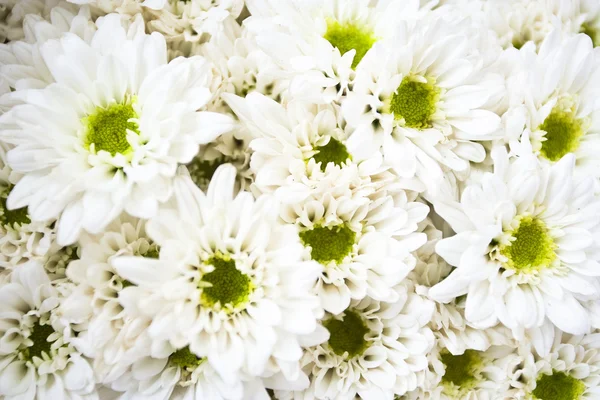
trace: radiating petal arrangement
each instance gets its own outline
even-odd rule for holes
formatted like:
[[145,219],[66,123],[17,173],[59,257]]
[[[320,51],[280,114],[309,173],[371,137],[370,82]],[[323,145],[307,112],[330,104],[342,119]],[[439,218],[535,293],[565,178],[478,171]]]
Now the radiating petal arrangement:
[[0,0],[0,400],[600,400],[600,49],[600,2],[596,0]]

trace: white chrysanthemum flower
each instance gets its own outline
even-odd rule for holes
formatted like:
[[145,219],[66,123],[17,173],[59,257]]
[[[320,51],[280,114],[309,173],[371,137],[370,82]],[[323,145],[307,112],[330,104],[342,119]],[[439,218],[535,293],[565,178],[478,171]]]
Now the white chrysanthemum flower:
[[24,37],[24,28],[23,23],[27,15],[33,15],[40,16],[47,19],[53,8],[68,8],[74,12],[76,6],[68,5],[62,0],[2,0],[0,3],[0,42],[20,40]]
[[8,209],[6,205],[8,196],[14,185],[19,180],[20,176],[11,171],[6,164],[6,152],[0,143],[0,268],[12,269],[30,260],[35,259],[41,260],[50,250],[54,236],[54,232],[49,222],[32,222],[25,208],[13,210]]
[[429,375],[434,381],[427,382],[425,387],[417,390],[407,395],[407,399],[416,400],[486,400],[517,399],[518,390],[510,386],[523,361],[522,358],[513,346],[493,346],[485,351],[467,350],[455,355],[443,348],[434,350],[432,354],[433,358],[431,368],[435,371]]
[[0,315],[0,396],[6,400],[29,399],[68,399],[72,398],[85,399],[96,399],[94,374],[89,364],[68,342],[68,337],[64,336],[68,331],[57,319],[55,313],[59,298],[48,277],[39,263],[30,261],[11,272],[10,282],[0,287],[0,295],[3,311]]
[[20,95],[24,103],[14,107],[0,118],[0,138],[16,146],[8,154],[8,164],[16,171],[25,174],[12,191],[7,201],[9,209],[27,206],[32,222],[57,218],[57,243],[64,245],[74,243],[82,230],[97,234],[124,210],[132,216],[148,218],[156,213],[159,203],[168,200],[172,193],[172,181],[178,165],[189,162],[198,153],[199,145],[209,142],[235,124],[229,116],[199,110],[213,97],[207,87],[212,79],[209,64],[201,57],[179,58],[167,64],[165,40],[160,34],[145,35],[142,31],[128,39],[118,15],[112,14],[98,22],[99,27],[90,45],[75,34],[64,34],[60,40],[50,40],[41,47],[41,54],[56,83],[39,90],[24,90]]
[[544,400],[596,400],[600,398],[600,333],[580,336],[573,336],[557,331],[554,340],[550,354],[536,361],[533,368],[528,368],[523,380],[523,390],[518,398]]
[[592,40],[595,47],[600,46],[600,3],[594,0],[581,0],[581,11],[585,14],[585,19],[581,27],[581,32],[589,36]]
[[145,222],[124,215],[112,222],[103,233],[96,235],[83,234],[78,243],[78,258],[70,260],[65,274],[69,279],[68,294],[61,304],[61,316],[65,322],[71,324],[78,333],[77,337],[72,339],[72,344],[85,355],[93,359],[93,365],[98,379],[102,381],[110,380],[121,375],[133,359],[147,353],[150,343],[145,332],[151,321],[130,320],[119,301],[119,292],[132,283],[119,276],[112,265],[112,259],[125,255],[158,258],[158,248],[145,234]]
[[352,90],[342,105],[343,114],[350,127],[355,130],[346,144],[352,153],[360,154],[381,148],[386,161],[403,177],[419,176],[432,191],[442,175],[443,167],[464,175],[468,173],[471,162],[482,162],[485,157],[484,147],[476,141],[491,140],[500,123],[499,115],[483,108],[490,98],[497,95],[501,87],[495,77],[482,71],[480,59],[464,21],[448,21],[439,17],[430,17],[411,23],[399,22],[395,39],[376,43],[357,68]]
[[432,303],[416,294],[411,286],[402,284],[395,287],[397,301],[390,302],[379,302],[367,297],[359,301],[352,301],[349,308],[338,314],[333,315],[328,313],[322,323],[329,332],[329,338],[324,337],[324,342],[306,350],[301,362],[311,381],[310,387],[305,392],[286,392],[285,387],[275,393],[280,400],[297,399],[339,399],[354,400],[357,395],[366,400],[392,399],[395,394],[401,395],[416,388],[417,384],[417,374],[427,368],[427,354],[434,345],[433,335],[426,325],[431,317]]
[[600,157],[598,153],[600,146],[600,104],[597,100],[600,95],[600,57],[593,47],[590,38],[582,34],[561,41],[559,31],[554,31],[543,43],[537,55],[531,46],[521,51],[522,61],[526,69],[524,79],[518,82],[524,96],[524,106],[519,110],[515,110],[513,119],[515,130],[508,134],[512,140],[519,139],[524,127],[534,151],[540,158],[554,163],[569,153],[574,153],[576,158],[576,173],[586,176],[600,177]]
[[582,304],[600,298],[598,233],[600,226],[600,201],[593,193],[594,179],[577,179],[573,177],[574,158],[571,154],[551,166],[539,162],[532,153],[522,154],[518,158],[510,160],[503,146],[493,150],[494,172],[483,177],[480,184],[470,185],[462,194],[461,203],[438,202],[434,208],[452,227],[457,235],[441,240],[436,246],[436,251],[450,264],[457,267],[449,276],[430,290],[429,295],[439,301],[448,302],[461,295],[467,294],[465,316],[470,324],[480,329],[486,329],[500,322],[510,328],[517,339],[522,340],[526,329],[539,353],[547,351],[549,329],[554,325],[566,332],[577,334],[587,333],[590,329],[589,311]]
[[244,0],[164,0],[165,6],[160,8],[156,7],[148,12],[151,16],[148,24],[149,30],[160,32],[169,40],[183,40],[187,42],[197,43],[205,40],[205,34],[218,35],[222,33],[229,19],[234,19],[239,16],[244,6]]
[[369,0],[348,1],[338,0],[312,1],[295,1],[252,0],[246,2],[252,16],[244,22],[250,31],[256,34],[256,40],[260,47],[276,61],[284,69],[297,75],[292,84],[291,91],[297,98],[301,97],[311,101],[328,103],[340,100],[347,90],[353,75],[353,69],[357,67],[374,43],[393,36],[399,18],[407,19],[416,18],[429,10],[421,8],[418,0],[400,1],[381,0],[374,6],[369,6]]
[[[447,303],[435,303],[435,310],[430,321],[429,326],[433,331],[440,346],[453,354],[461,354],[468,350],[486,351],[490,346],[509,345],[514,344],[509,330],[501,324],[484,330],[470,326],[465,319],[465,312],[466,302],[464,298],[459,298]],[[428,289],[440,282],[449,275],[452,269],[444,260],[435,253],[435,246],[442,237],[442,233],[430,223],[424,228],[428,236],[428,242],[416,251],[417,263],[410,276],[417,286],[416,292],[428,298]]]
[[[176,348],[187,346],[199,357],[206,357],[211,366],[225,376],[237,371],[252,376],[278,373],[280,368],[290,381],[295,381],[301,373],[298,363],[301,353],[298,341],[302,335],[310,334],[317,328],[317,320],[322,314],[318,298],[310,292],[320,272],[319,264],[302,261],[303,248],[299,241],[295,227],[278,223],[278,208],[269,197],[261,197],[255,201],[250,193],[242,192],[234,197],[235,168],[225,164],[217,169],[205,196],[185,174],[178,180],[177,193],[178,211],[163,210],[147,224],[148,234],[160,248],[159,260],[122,256],[112,261],[119,275],[136,285],[126,288],[118,295],[127,313],[153,319],[148,331],[153,341],[166,339]],[[265,363],[271,358],[268,370]]]
[[250,382],[243,382],[238,379],[230,381],[224,381],[205,358],[196,357],[187,346],[173,352],[167,357],[158,359],[146,357],[135,360],[129,369],[110,385],[113,389],[124,392],[123,398],[139,398],[157,400],[183,399],[198,400],[223,400],[268,399],[264,386],[259,379],[254,379]]
[[316,193],[300,202],[285,205],[280,216],[286,223],[298,225],[300,239],[306,248],[311,259],[322,264],[324,268],[316,287],[324,309],[334,314],[339,314],[350,305],[351,300],[359,300],[368,296],[379,301],[395,301],[397,294],[393,288],[406,277],[414,267],[416,260],[410,253],[426,242],[425,234],[415,233],[419,224],[427,215],[428,207],[421,203],[413,202],[403,190],[389,193],[382,189],[369,197],[358,197],[346,192],[339,196],[331,189],[322,194]]
[[162,9],[167,5],[169,0],[67,0],[68,2],[80,5],[88,5],[103,13],[110,13],[115,12],[133,15],[142,11],[144,6],[149,9],[158,10]]

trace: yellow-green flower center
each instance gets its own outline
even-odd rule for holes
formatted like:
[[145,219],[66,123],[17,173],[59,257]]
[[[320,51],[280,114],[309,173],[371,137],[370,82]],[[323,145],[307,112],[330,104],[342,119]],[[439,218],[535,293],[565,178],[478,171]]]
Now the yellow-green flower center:
[[352,69],[356,67],[376,41],[373,33],[370,29],[363,27],[356,23],[348,22],[341,24],[337,21],[333,20],[328,22],[327,26],[327,30],[324,36],[325,39],[330,42],[332,46],[337,48],[342,55],[353,49],[356,50],[352,65]]
[[51,356],[51,349],[52,343],[48,339],[55,331],[49,323],[42,325],[37,320],[31,330],[30,336],[27,338],[34,343],[29,347],[25,348],[22,352],[25,360],[31,361],[35,357],[42,358],[42,354],[45,353],[49,356]]
[[13,210],[9,210],[6,204],[8,195],[13,187],[9,186],[0,191],[0,223],[2,226],[11,227],[15,228],[21,225],[28,224],[31,222],[27,212],[27,207],[25,207]]
[[365,339],[365,335],[369,333],[369,329],[358,313],[353,311],[347,310],[341,319],[332,318],[324,322],[324,326],[330,333],[328,344],[335,354],[343,357],[347,352],[347,358],[352,358],[361,355],[369,346],[369,342]]
[[132,120],[138,117],[131,103],[127,102],[123,104],[114,104],[104,108],[98,107],[94,113],[84,118],[84,124],[86,127],[85,145],[89,148],[93,143],[95,152],[104,151],[108,152],[113,156],[117,154],[126,154],[131,150],[131,146],[127,139],[127,135],[129,131],[139,134],[138,125]]
[[585,23],[584,23],[581,28],[581,33],[583,33],[590,37],[592,40],[594,47],[596,47],[600,46],[600,29],[597,28],[589,24]]
[[449,384],[454,387],[457,387],[464,390],[472,389],[478,382],[476,375],[481,368],[482,364],[482,359],[478,351],[468,350],[461,355],[453,355],[449,353],[445,353],[441,355],[441,361],[445,366],[445,372],[442,378],[442,383]]
[[189,350],[188,346],[178,350],[170,355],[169,360],[169,364],[183,369],[192,369],[197,367],[202,364],[206,358],[198,357]]
[[250,277],[240,271],[236,266],[236,262],[227,256],[218,254],[214,256],[205,262],[205,264],[214,266],[214,270],[205,274],[202,278],[202,282],[210,284],[210,286],[202,288],[201,301],[204,306],[212,307],[218,303],[221,307],[230,306],[234,308],[244,305],[248,300],[254,286]]
[[333,261],[337,263],[341,263],[347,255],[351,253],[357,234],[345,225],[338,225],[329,227],[318,226],[300,233],[300,238],[303,244],[311,248],[311,258],[323,264],[327,264]]
[[577,119],[574,111],[564,110],[559,106],[555,106],[549,115],[538,128],[546,132],[544,137],[546,140],[542,142],[541,151],[542,156],[551,161],[558,161],[566,154],[576,151],[580,143],[580,138],[584,135],[583,122]]
[[563,372],[555,372],[550,375],[541,375],[536,382],[536,388],[532,393],[536,399],[543,400],[578,400],[582,398],[582,396],[586,389],[585,384],[581,381],[568,375]]
[[396,120],[404,120],[407,127],[417,129],[424,129],[432,127],[432,117],[436,111],[437,104],[440,94],[440,89],[436,87],[433,83],[417,81],[405,76],[395,93],[392,94],[389,105],[389,111],[394,114]]
[[556,256],[555,250],[556,246],[544,222],[539,219],[526,216],[520,218],[519,224],[517,228],[511,232],[511,239],[510,243],[500,246],[500,253],[508,259],[503,266],[520,272],[529,272],[543,269],[549,266],[555,260]]
[[186,165],[192,181],[199,187],[203,189],[206,189],[216,170],[219,166],[230,161],[224,157],[219,157],[212,160],[205,160],[198,156],[193,159],[190,163]]
[[314,149],[318,152],[312,157],[317,163],[320,163],[320,167],[322,171],[325,171],[328,164],[332,163],[339,166],[348,161],[351,157],[347,150],[346,146],[341,142],[334,138],[330,138],[328,143],[322,146],[317,147]]

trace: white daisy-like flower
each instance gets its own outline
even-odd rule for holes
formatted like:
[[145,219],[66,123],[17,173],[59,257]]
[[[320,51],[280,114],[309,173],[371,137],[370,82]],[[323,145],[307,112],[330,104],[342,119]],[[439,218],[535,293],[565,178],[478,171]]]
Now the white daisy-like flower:
[[517,339],[523,339],[526,329],[539,353],[547,352],[548,336],[552,334],[552,325],[572,334],[584,334],[590,330],[589,312],[582,304],[600,298],[598,235],[600,226],[600,201],[593,193],[593,178],[577,179],[573,177],[574,157],[570,154],[551,166],[539,162],[531,152],[511,160],[502,146],[493,150],[494,173],[485,175],[479,184],[469,185],[462,194],[461,203],[438,202],[434,208],[452,227],[457,234],[437,242],[436,250],[448,263],[456,267],[452,273],[429,291],[429,295],[438,301],[449,302],[461,295],[466,295],[465,317],[470,324],[479,329],[486,329],[500,322],[510,328]]
[[393,288],[405,278],[414,267],[416,262],[415,258],[410,252],[415,250],[426,241],[425,234],[416,233],[419,224],[426,216],[429,209],[424,204],[412,201],[403,190],[389,193],[381,189],[369,197],[354,196],[348,191],[339,195],[330,189],[322,194],[316,193],[300,202],[285,205],[280,216],[286,223],[298,225],[300,239],[306,248],[309,258],[324,265],[324,270],[317,283],[316,288],[324,308],[331,313],[338,314],[348,307],[352,300],[360,300],[368,296],[379,301],[395,301],[397,294]]
[[486,151],[477,141],[491,140],[500,125],[500,116],[484,108],[488,100],[503,90],[498,78],[482,70],[479,55],[464,21],[433,16],[409,23],[400,21],[394,39],[375,44],[357,68],[353,86],[342,106],[343,115],[354,132],[346,143],[351,152],[358,154],[381,149],[385,159],[403,177],[419,176],[433,192],[445,167],[463,175],[468,174],[470,163],[484,161]]
[[382,0],[372,7],[369,0],[348,1],[338,0],[312,1],[295,1],[252,0],[246,2],[252,16],[244,22],[255,35],[258,45],[287,71],[294,72],[297,76],[290,89],[295,97],[320,102],[328,103],[340,100],[347,90],[353,75],[353,71],[376,42],[393,36],[399,18],[407,19],[416,18],[429,10],[421,8],[418,0],[398,1]]
[[[470,326],[465,319],[465,312],[466,302],[464,298],[459,298],[447,303],[435,303],[435,310],[429,324],[441,348],[447,349],[451,354],[462,354],[467,350],[485,351],[493,345],[514,345],[509,329],[500,324],[484,330]],[[410,277],[416,285],[416,292],[428,298],[428,289],[440,282],[449,275],[452,269],[444,260],[435,253],[435,246],[442,237],[442,232],[437,229],[429,222],[424,230],[428,237],[428,242],[416,251],[417,262],[414,270],[410,272]]]
[[510,387],[523,361],[521,356],[514,347],[506,346],[493,346],[484,351],[473,350],[469,349],[455,355],[443,348],[434,350],[431,368],[437,371],[429,376],[435,381],[427,382],[426,387],[420,388],[406,396],[409,400],[486,400],[517,399],[518,389]]
[[535,153],[542,159],[554,163],[569,153],[574,153],[576,158],[576,173],[586,176],[600,177],[600,158],[597,153],[600,148],[600,104],[596,101],[600,94],[600,57],[593,47],[590,38],[585,35],[578,35],[562,41],[559,31],[554,31],[542,44],[537,54],[531,46],[521,51],[522,61],[526,69],[525,78],[519,81],[524,100],[524,106],[519,110],[514,111],[514,133],[509,133],[514,145],[523,131],[527,134],[521,137],[522,142],[527,135]]
[[[71,324],[78,333],[77,337],[72,339],[72,344],[85,355],[93,359],[93,366],[99,380],[104,381],[113,379],[120,376],[130,363],[129,360],[139,358],[139,354],[146,355],[150,342],[145,331],[152,321],[130,320],[119,301],[119,291],[133,284],[119,276],[112,265],[112,259],[125,255],[158,258],[158,248],[146,235],[144,221],[123,215],[112,222],[103,233],[97,235],[83,234],[78,243],[78,256],[71,259],[66,270],[69,288],[68,295],[61,302],[61,316],[65,322]],[[168,352],[172,349],[168,347],[162,352]]]
[[[54,7],[65,7],[65,2],[61,0],[2,0],[0,3],[0,42],[20,40],[24,37],[24,30],[23,22],[27,15],[38,15],[46,18]],[[76,9],[73,5],[70,9]]]
[[150,15],[148,26],[150,30],[160,32],[169,40],[183,40],[187,42],[196,43],[204,41],[206,35],[218,35],[222,34],[229,20],[237,18],[240,14],[244,6],[244,0],[164,0],[165,6],[148,10]]
[[68,343],[68,328],[61,325],[55,314],[59,300],[57,291],[53,287],[41,264],[31,260],[11,273],[9,282],[0,287],[0,295],[3,311],[0,316],[0,396],[6,400],[29,399],[68,399],[72,398],[85,399],[97,399],[94,376],[92,369],[85,358]]
[[112,14],[97,22],[99,27],[90,45],[75,34],[64,34],[60,40],[50,40],[41,47],[41,54],[56,82],[43,89],[22,91],[20,95],[24,103],[16,106],[0,117],[0,138],[16,146],[8,152],[8,163],[13,170],[25,174],[11,192],[7,202],[9,209],[27,206],[32,222],[57,218],[57,239],[60,246],[76,242],[82,230],[92,233],[100,233],[107,224],[124,210],[131,215],[146,218],[156,214],[159,203],[167,201],[172,193],[172,181],[178,165],[189,162],[197,154],[200,144],[207,143],[234,126],[234,122],[229,116],[199,110],[213,97],[208,87],[212,78],[209,64],[201,57],[179,58],[167,64],[165,39],[159,34],[146,35],[141,31],[129,39],[118,15]]
[[548,355],[542,358],[538,358],[532,368],[528,368],[523,376],[523,388],[518,398],[544,400],[596,400],[600,398],[600,332],[587,335],[574,336],[557,331],[552,344],[552,350]]
[[14,210],[8,209],[6,205],[8,196],[14,185],[20,179],[19,175],[14,173],[6,164],[6,152],[0,143],[0,268],[12,269],[30,260],[35,259],[41,260],[50,250],[54,236],[54,231],[51,227],[50,221],[44,222],[32,222],[25,208],[21,208]]
[[114,259],[113,264],[120,275],[135,285],[126,288],[118,295],[127,313],[152,319],[148,332],[153,341],[167,340],[176,348],[187,346],[199,357],[207,357],[207,362],[224,376],[239,372],[251,376],[272,375],[282,371],[290,381],[298,380],[301,373],[298,363],[301,353],[298,337],[313,333],[317,327],[317,320],[322,314],[318,298],[310,292],[320,273],[320,265],[302,261],[303,249],[294,226],[284,225],[277,220],[278,208],[271,198],[263,196],[255,201],[250,193],[244,191],[234,196],[235,168],[227,164],[217,169],[205,196],[185,174],[178,181],[176,198],[178,202],[178,210],[163,210],[147,224],[148,234],[160,248],[159,260],[125,256]]
[[325,335],[323,343],[306,349],[301,362],[311,381],[310,387],[304,392],[286,392],[285,388],[275,392],[279,400],[299,399],[340,399],[353,400],[358,396],[365,400],[394,399],[394,394],[401,395],[416,388],[417,384],[417,374],[427,368],[427,354],[434,345],[433,335],[426,326],[433,310],[433,304],[415,293],[411,284],[395,286],[397,302],[379,302],[367,297],[358,301],[352,301],[349,308],[337,314],[327,314],[323,320],[324,327],[328,330],[329,336]]
[[144,357],[136,360],[128,370],[110,384],[113,389],[124,392],[123,397],[158,400],[180,399],[201,400],[223,400],[268,399],[264,385],[257,379],[247,382],[236,379],[229,381],[224,381],[205,358],[197,357],[187,346],[174,351],[167,357],[158,359],[149,357]]

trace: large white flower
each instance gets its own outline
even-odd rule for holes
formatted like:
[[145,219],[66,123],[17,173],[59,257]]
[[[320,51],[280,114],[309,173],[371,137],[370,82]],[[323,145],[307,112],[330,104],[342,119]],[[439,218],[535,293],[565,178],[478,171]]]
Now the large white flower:
[[544,357],[535,357],[535,363],[530,362],[528,366],[524,371],[520,393],[518,398],[523,398],[529,400],[565,400],[569,399],[588,400],[595,400],[600,399],[600,333],[575,336],[557,331],[552,344],[551,352]]
[[15,106],[0,118],[0,138],[16,146],[8,154],[8,164],[16,171],[25,175],[12,190],[7,202],[9,208],[28,207],[30,217],[35,222],[57,217],[58,242],[63,245],[75,242],[83,229],[96,234],[124,210],[131,215],[148,218],[155,214],[159,203],[167,200],[172,194],[172,183],[178,164],[191,161],[201,144],[209,142],[232,127],[234,121],[228,116],[198,110],[211,99],[209,84],[212,78],[208,63],[201,57],[179,58],[167,64],[165,40],[160,34],[145,35],[142,31],[129,38],[121,25],[120,16],[112,14],[97,23],[99,27],[90,45],[75,34],[65,33],[60,40],[50,40],[41,47],[41,55],[56,82],[43,89],[22,90],[19,95],[25,104]]
[[298,341],[302,335],[310,334],[317,328],[317,320],[322,314],[318,298],[310,292],[320,272],[319,264],[302,261],[303,248],[299,241],[295,227],[278,223],[278,208],[269,197],[262,197],[255,201],[250,193],[242,192],[234,197],[235,168],[225,164],[217,169],[205,196],[185,174],[178,181],[177,190],[178,210],[162,210],[147,226],[148,234],[160,248],[159,260],[122,256],[112,261],[120,275],[134,284],[121,292],[119,297],[126,311],[153,319],[147,333],[156,341],[166,339],[176,348],[187,346],[199,357],[207,357],[207,362],[226,377],[239,371],[250,376],[269,376],[282,372],[289,381],[299,380],[301,372],[298,363],[301,353]]
[[401,395],[417,388],[417,374],[427,368],[427,354],[434,345],[433,335],[426,326],[433,310],[432,303],[416,294],[411,284],[395,286],[398,301],[388,302],[379,302],[367,297],[359,301],[353,301],[347,309],[340,313],[333,315],[328,313],[322,322],[330,334],[323,337],[323,343],[306,349],[301,362],[311,381],[310,387],[304,392],[290,392],[283,388],[275,393],[280,400],[340,399],[353,400],[358,396],[365,400],[391,400],[395,395]]
[[88,362],[69,343],[68,329],[59,322],[56,313],[59,297],[39,262],[31,261],[12,271],[9,282],[0,287],[0,296],[2,307],[0,318],[0,396],[6,400],[29,399],[37,398],[42,400],[75,398],[82,399],[96,399],[94,374]]
[[378,301],[393,301],[398,297],[394,287],[405,278],[414,267],[416,260],[410,253],[424,243],[427,237],[421,233],[415,233],[418,223],[424,219],[428,211],[428,207],[420,203],[411,201],[403,190],[392,195],[382,190],[369,197],[357,197],[348,192],[338,195],[332,190],[323,194],[317,193],[301,202],[284,206],[280,216],[285,222],[298,226],[301,240],[308,251],[309,258],[322,264],[324,269],[316,285],[316,289],[325,310],[337,315],[350,305],[352,300],[360,300],[368,296]]
[[399,1],[381,0],[374,6],[369,5],[369,0],[346,1],[340,0],[310,1],[294,0],[290,1],[250,0],[247,5],[252,15],[244,24],[255,34],[258,45],[287,71],[294,72],[297,76],[292,85],[291,90],[295,95],[315,101],[328,103],[333,100],[338,101],[346,93],[353,75],[353,69],[357,67],[370,48],[379,40],[392,37],[394,33],[398,19],[414,18],[428,11],[421,8],[418,0]]
[[510,139],[517,140],[523,131],[527,134],[521,137],[522,142],[528,137],[535,152],[540,158],[552,163],[559,160],[568,153],[574,153],[576,158],[576,173],[586,176],[600,177],[600,157],[598,151],[600,147],[600,105],[597,100],[600,95],[600,57],[594,49],[590,38],[583,34],[562,40],[559,31],[555,31],[544,40],[538,53],[529,45],[520,52],[526,73],[517,81],[524,101],[523,107],[513,110],[513,130],[508,133]]
[[493,150],[494,173],[485,175],[479,184],[469,185],[462,194],[461,203],[437,202],[435,209],[452,227],[457,235],[441,240],[436,246],[436,251],[450,264],[457,267],[449,276],[429,291],[430,296],[440,301],[448,302],[461,295],[467,294],[465,316],[469,323],[480,329],[486,329],[500,322],[510,328],[517,339],[522,339],[527,329],[540,353],[547,351],[554,325],[566,332],[577,334],[587,333],[590,329],[589,311],[583,306],[586,302],[600,299],[598,235],[600,224],[600,201],[593,193],[593,178],[577,179],[573,178],[574,158],[571,154],[551,166],[539,162],[531,152],[510,160],[503,146]]
[[446,19],[436,15],[411,22],[400,22],[394,38],[376,43],[357,68],[352,88],[342,105],[343,115],[354,132],[346,143],[351,153],[360,154],[380,148],[386,160],[403,177],[419,176],[432,191],[441,177],[444,169],[449,169],[464,176],[468,174],[471,162],[482,162],[486,152],[478,141],[491,140],[500,123],[500,117],[485,108],[488,100],[502,91],[502,82],[499,77],[482,70],[482,61],[467,24],[461,19]]

